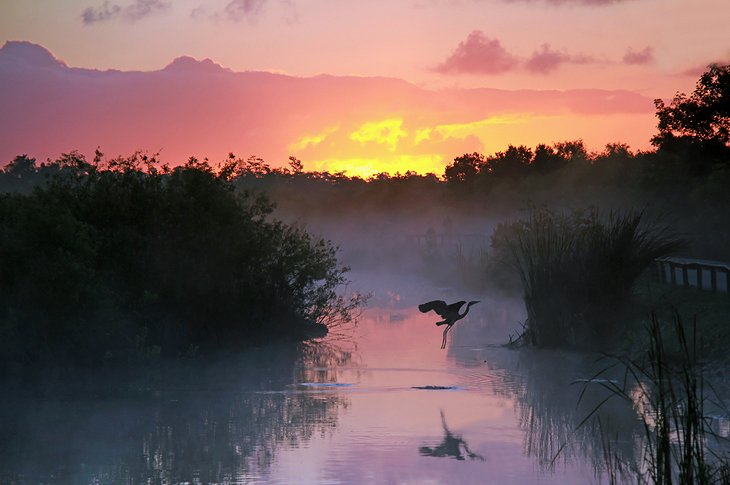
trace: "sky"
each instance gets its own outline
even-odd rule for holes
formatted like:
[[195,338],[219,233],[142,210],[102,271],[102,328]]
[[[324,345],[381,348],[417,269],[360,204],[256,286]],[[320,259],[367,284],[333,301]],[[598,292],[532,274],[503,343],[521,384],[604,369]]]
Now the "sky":
[[[423,156],[412,149],[439,125],[472,125],[472,145],[460,143],[453,150],[495,152],[509,145],[582,139],[595,151],[610,142],[627,142],[635,149],[647,149],[656,124],[652,99],[691,91],[699,75],[709,63],[730,61],[730,35],[727,31],[730,3],[726,0],[212,0],[0,0],[0,45],[15,39],[42,45],[70,67],[128,71],[157,71],[181,56],[210,60],[232,71],[267,71],[301,78],[320,75],[398,78],[428,92],[485,88],[513,91],[574,92],[578,90],[627,91],[644,97],[644,108],[622,113],[545,112],[538,100],[532,107],[503,108],[486,116],[465,112],[463,116],[408,129],[408,109],[401,106],[398,112],[369,113],[369,120],[349,113],[350,119],[333,118],[268,141],[273,144],[269,156],[278,162],[286,152],[302,158],[306,168],[340,169],[361,173],[402,170],[410,163],[416,171],[437,170],[459,153],[449,153],[446,148]],[[343,146],[336,152],[313,151],[315,137],[337,136],[338,128],[353,150],[348,156]],[[411,142],[406,149],[396,143],[409,136]],[[351,124],[355,127],[345,134],[340,127]],[[396,141],[375,141],[379,134]],[[256,146],[257,155],[267,158],[262,148]]]

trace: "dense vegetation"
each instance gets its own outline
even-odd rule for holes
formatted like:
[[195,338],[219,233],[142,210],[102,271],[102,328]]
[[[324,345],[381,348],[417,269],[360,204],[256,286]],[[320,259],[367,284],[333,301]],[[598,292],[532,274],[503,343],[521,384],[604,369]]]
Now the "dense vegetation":
[[177,169],[157,168],[155,160],[137,156],[103,162],[99,153],[92,163],[75,153],[40,167],[20,156],[5,171],[6,177],[42,177],[47,182],[35,185],[30,192],[0,194],[0,334],[0,365],[45,362],[95,364],[104,359],[117,359],[152,351],[172,355],[208,348],[235,348],[277,338],[299,339],[326,331],[322,325],[348,318],[359,297],[347,301],[336,293],[346,270],[337,263],[334,246],[324,240],[314,238],[302,229],[269,219],[272,206],[264,197],[235,191],[230,181],[232,166],[215,171],[206,163],[193,159]]
[[620,309],[631,300],[632,290],[638,279],[657,258],[669,255],[682,247],[682,241],[663,228],[648,227],[641,213],[614,213],[602,214],[595,210],[558,213],[545,209],[534,208],[527,218],[500,226],[493,237],[493,242],[511,261],[520,276],[528,318],[525,325],[524,339],[531,344],[545,347],[572,346],[608,348],[624,335],[630,321],[620,315]]

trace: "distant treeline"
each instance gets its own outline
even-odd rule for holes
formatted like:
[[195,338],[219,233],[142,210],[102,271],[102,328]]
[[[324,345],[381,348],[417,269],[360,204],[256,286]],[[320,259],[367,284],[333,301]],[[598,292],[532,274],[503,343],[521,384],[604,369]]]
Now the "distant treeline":
[[103,162],[99,153],[91,163],[72,153],[36,168],[31,159],[19,157],[2,172],[5,184],[11,178],[22,191],[0,193],[0,371],[8,366],[48,362],[71,362],[94,365],[104,360],[136,358],[148,352],[175,355],[213,348],[237,348],[275,339],[300,339],[327,331],[323,325],[347,318],[359,300],[340,297],[336,290],[345,283],[345,269],[337,263],[335,247],[325,240],[314,238],[302,229],[271,219],[272,204],[264,197],[234,190],[229,171],[215,172],[207,163],[194,160],[173,169],[157,167],[154,160],[136,156]]

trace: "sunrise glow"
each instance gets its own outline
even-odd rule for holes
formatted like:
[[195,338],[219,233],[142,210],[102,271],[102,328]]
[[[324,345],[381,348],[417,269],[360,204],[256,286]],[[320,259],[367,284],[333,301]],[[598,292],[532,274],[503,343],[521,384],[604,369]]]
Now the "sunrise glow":
[[306,170],[337,172],[352,176],[368,177],[380,173],[403,173],[407,172],[443,174],[444,167],[456,156],[469,152],[493,153],[504,150],[510,145],[525,145],[533,149],[537,144],[569,140],[560,135],[571,131],[571,127],[585,123],[581,138],[592,151],[599,152],[603,150],[607,139],[623,140],[635,149],[647,149],[655,126],[652,118],[642,114],[622,114],[587,117],[571,113],[546,115],[526,114],[497,115],[469,122],[421,125],[407,118],[390,118],[356,124],[357,128],[350,131],[342,127],[326,129],[316,135],[306,135],[288,146],[296,157],[304,161]]
[[[51,6],[39,1],[15,2],[0,8],[2,81],[0,164],[25,151],[42,160],[75,150],[90,156],[97,147],[113,157],[139,151],[156,154],[173,166],[195,156],[217,163],[232,152],[241,157],[256,156],[275,167],[286,165],[290,155],[299,158],[307,170],[325,170],[363,176],[410,171],[442,175],[445,166],[462,153],[480,152],[488,155],[515,145],[533,146],[580,139],[595,153],[610,143],[626,143],[636,150],[647,149],[656,130],[654,99],[689,90],[706,64],[723,61],[728,55],[724,21],[730,13],[724,0],[678,3],[643,0],[605,2],[596,0],[486,0],[482,2],[385,2],[357,5],[347,2],[288,2],[216,0],[203,7],[193,0],[112,1],[72,0]],[[58,97],[48,104],[28,104],[25,99],[44,99],[51,93]],[[659,19],[647,28],[642,18]],[[175,42],[161,42],[160,31]],[[66,113],[75,113],[73,124],[66,119]]]

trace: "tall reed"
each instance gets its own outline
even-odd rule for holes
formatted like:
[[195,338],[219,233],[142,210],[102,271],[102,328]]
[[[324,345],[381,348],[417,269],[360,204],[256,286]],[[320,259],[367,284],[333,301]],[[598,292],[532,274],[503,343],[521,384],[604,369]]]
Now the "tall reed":
[[493,245],[506,250],[521,279],[525,304],[528,316],[525,336],[531,344],[546,347],[575,346],[592,347],[606,343],[623,333],[623,319],[616,318],[619,309],[629,300],[634,283],[656,258],[670,254],[682,246],[682,241],[664,228],[645,224],[643,211],[611,212],[605,215],[593,208],[587,210],[575,209],[569,212],[557,212],[544,208],[533,207],[526,218],[499,228],[493,239]]
[[[696,329],[696,320],[689,330],[679,316],[675,315],[670,327],[676,339],[676,346],[667,342],[664,326],[655,313],[652,313],[647,327],[648,339],[647,348],[639,358],[616,358],[626,371],[623,383],[605,381],[604,385],[611,393],[632,403],[643,426],[643,436],[639,437],[640,456],[635,471],[637,482],[663,485],[682,484],[730,484],[730,462],[727,455],[720,451],[724,445],[726,451],[728,443],[720,438],[712,431],[706,409],[709,402],[708,388],[712,389],[705,381],[703,371],[704,364],[701,359],[703,353]],[[583,423],[589,422],[606,400],[591,411]],[[715,405],[720,406],[720,399],[715,399]]]

